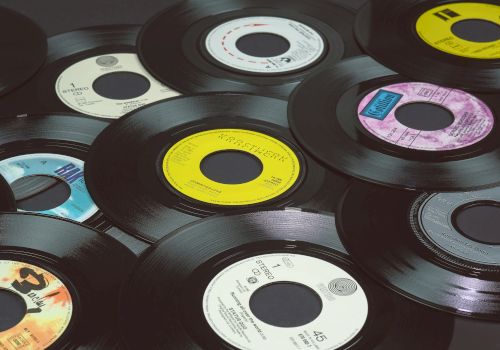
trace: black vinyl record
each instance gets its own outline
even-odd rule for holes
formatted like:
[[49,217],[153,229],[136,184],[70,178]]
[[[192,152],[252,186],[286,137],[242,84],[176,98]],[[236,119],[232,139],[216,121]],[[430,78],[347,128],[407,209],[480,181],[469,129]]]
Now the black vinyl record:
[[376,284],[351,261],[335,230],[335,216],[293,209],[240,213],[236,215],[220,215],[202,220],[180,229],[151,247],[140,259],[121,298],[123,312],[121,316],[126,341],[130,348],[199,350],[204,349],[246,349],[250,350],[273,349],[287,350],[296,349],[402,349],[448,349],[453,323],[452,316],[426,308]]
[[15,211],[16,209],[16,205],[14,195],[11,188],[4,178],[0,175],[0,211],[5,212],[11,211]]
[[252,95],[220,94],[176,98],[140,109],[115,122],[100,135],[92,146],[87,163],[86,181],[92,195],[99,207],[112,222],[126,232],[150,242],[154,242],[181,226],[203,217],[227,211],[249,207],[256,208],[267,206],[281,207],[292,206],[333,211],[347,184],[346,178],[326,170],[301,151],[289,130],[286,115],[287,101]]
[[0,173],[8,182],[14,193],[17,208],[20,210],[56,216],[77,221],[102,230],[108,229],[110,225],[92,199],[86,187],[84,177],[84,166],[90,146],[98,135],[109,123],[103,120],[74,114],[48,114],[0,119],[0,128],[2,132],[0,139]]
[[138,43],[139,55],[146,68],[161,81],[184,93],[224,91],[244,92],[282,98],[287,98],[294,87],[308,75],[343,59],[360,53],[353,34],[354,11],[333,2],[304,0],[279,0],[271,2],[263,0],[219,0],[213,1],[191,0],[179,3],[150,20],[141,31]]
[[118,294],[137,259],[129,250],[113,239],[82,225],[60,219],[39,215],[23,213],[1,213],[0,218],[0,299],[2,314],[0,321],[0,341],[7,350],[25,347],[53,350],[98,349],[124,349],[119,346],[120,340],[117,334]]
[[359,43],[365,51],[383,64],[400,73],[419,80],[479,91],[500,91],[500,6],[497,0],[481,0],[466,2],[458,2],[454,0],[375,0],[367,3],[359,12],[356,19],[355,32]]
[[295,90],[290,102],[289,119],[292,131],[304,148],[332,168],[361,179],[393,187],[443,191],[466,190],[500,184],[500,130],[499,126],[500,104],[499,94],[481,94],[440,86],[425,82],[415,82],[388,69],[366,56],[346,60],[308,79]]
[[0,56],[0,95],[6,94],[21,85],[37,72],[42,65],[46,58],[47,50],[47,40],[42,30],[33,22],[25,16],[4,7],[0,7],[0,42],[2,49]]
[[48,39],[48,58],[38,74],[27,84],[0,102],[1,114],[8,115],[31,114],[61,112],[66,113],[73,112],[97,117],[115,119],[130,111],[153,101],[169,97],[176,94],[155,80],[142,66],[137,57],[135,45],[139,27],[130,25],[110,25],[85,28],[53,36]]
[[500,187],[470,192],[426,193],[389,189],[373,185],[355,182],[349,189],[340,205],[338,217],[341,237],[351,255],[372,276],[387,286],[411,298],[441,310],[469,317],[496,320],[500,320],[500,241],[498,237],[498,229],[500,214]]

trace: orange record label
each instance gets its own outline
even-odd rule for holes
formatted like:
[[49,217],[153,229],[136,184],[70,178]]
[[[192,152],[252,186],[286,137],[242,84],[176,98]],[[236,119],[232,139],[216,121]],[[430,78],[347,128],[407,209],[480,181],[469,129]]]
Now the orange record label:
[[72,299],[69,291],[60,279],[53,274],[42,268],[22,262],[7,260],[0,260],[0,288],[16,294],[22,298],[26,305],[26,313],[23,319],[16,325],[6,330],[0,332],[0,350],[39,350],[46,349],[58,340],[67,328],[71,320],[73,309]]

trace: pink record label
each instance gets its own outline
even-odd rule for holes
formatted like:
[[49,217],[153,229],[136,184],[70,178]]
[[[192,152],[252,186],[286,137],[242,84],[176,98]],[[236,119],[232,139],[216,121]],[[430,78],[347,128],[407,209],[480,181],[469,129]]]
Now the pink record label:
[[[494,124],[494,117],[492,112],[486,104],[474,96],[464,91],[442,87],[434,84],[415,82],[389,85],[374,91],[364,97],[358,108],[358,116],[361,123],[370,133],[382,140],[398,146],[410,149],[430,151],[440,151],[460,149],[477,143],[482,140],[492,131]],[[452,124],[440,130],[426,131],[411,128],[402,124],[396,117],[396,112],[400,107],[412,103],[429,103],[443,107],[450,111],[454,117]]]

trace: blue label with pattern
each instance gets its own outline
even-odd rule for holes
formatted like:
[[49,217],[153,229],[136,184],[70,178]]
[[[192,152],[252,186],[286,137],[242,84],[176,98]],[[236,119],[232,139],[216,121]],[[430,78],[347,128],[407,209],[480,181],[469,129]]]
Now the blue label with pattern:
[[384,120],[391,111],[397,104],[399,102],[403,95],[385,90],[380,90],[363,110],[361,113],[363,116],[380,120]]

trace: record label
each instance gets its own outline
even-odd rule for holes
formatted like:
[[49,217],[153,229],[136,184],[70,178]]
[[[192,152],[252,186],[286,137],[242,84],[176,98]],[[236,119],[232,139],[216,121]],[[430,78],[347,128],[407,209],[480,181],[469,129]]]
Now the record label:
[[60,217],[72,220],[79,222],[83,222],[97,213],[98,209],[96,205],[93,201],[86,187],[84,179],[84,161],[73,157],[57,154],[41,153],[16,156],[0,161],[0,173],[10,185],[15,181],[24,177],[42,175],[53,177],[63,180],[69,187],[71,192],[69,198],[58,207],[40,212],[42,214]]
[[[205,317],[212,329],[225,341],[238,349],[247,350],[273,349],[292,350],[303,349],[334,350],[343,346],[359,334],[367,319],[368,313],[368,302],[365,292],[353,277],[342,269],[326,261],[308,256],[296,254],[275,253],[257,256],[240,261],[226,268],[214,277],[204,292],[203,307]],[[308,287],[321,299],[322,307],[321,313],[312,321],[304,325],[296,327],[277,327],[264,322],[257,318],[251,310],[251,297],[258,290],[274,283],[290,283]]]
[[0,333],[0,349],[5,350],[15,350],[19,349],[36,350],[46,349],[58,340],[67,328],[71,320],[73,311],[73,304],[70,292],[61,280],[46,270],[36,266],[22,262],[7,260],[0,260],[0,290],[5,290],[14,293],[22,298],[26,306],[26,316],[16,325]]
[[[249,17],[232,20],[215,27],[208,35],[206,39],[206,48],[210,55],[218,61],[232,68],[255,73],[283,73],[305,68],[318,60],[323,54],[325,50],[325,44],[320,34],[312,28],[300,22],[284,18],[262,16],[264,17]],[[239,47],[240,40],[251,35],[265,34],[273,35],[286,43],[287,49],[281,50],[285,52],[277,51],[272,57],[257,57],[242,51]]]
[[500,245],[487,244],[472,239],[462,234],[455,228],[454,221],[454,213],[460,208],[468,204],[478,202],[491,202],[500,203],[500,187],[480,191],[453,193],[441,193],[429,195],[424,195],[425,201],[417,200],[412,211],[416,214],[411,217],[412,221],[422,230],[417,230],[418,233],[422,233],[437,246],[441,249],[464,260],[487,265],[500,266]]
[[[55,87],[56,94],[62,102],[75,111],[97,117],[116,119],[131,111],[148,104],[179,95],[178,93],[170,89],[153,78],[142,66],[136,54],[130,53],[116,53],[103,56],[90,57],[72,65],[64,70],[57,79]],[[134,73],[147,80],[149,87],[142,95],[133,98],[121,99],[108,98],[97,93],[94,87],[94,83],[103,76],[115,73]]]
[[500,26],[500,6],[492,4],[469,2],[460,2],[456,3],[450,3],[435,7],[422,14],[418,19],[416,25],[416,29],[418,34],[422,40],[432,47],[446,53],[457,56],[478,59],[500,59],[500,38],[496,38],[492,37],[493,41],[477,42],[459,37],[455,32],[454,27],[459,23],[464,23],[467,21],[484,21],[489,22],[489,26]]
[[[494,127],[494,115],[486,104],[474,96],[464,91],[451,89],[428,83],[412,82],[389,85],[373,91],[364,97],[358,107],[358,118],[365,129],[378,138],[391,144],[410,149],[429,151],[440,151],[460,149],[477,143],[487,137]],[[451,113],[453,120],[450,125],[442,129],[429,131],[410,128],[400,122],[397,117],[398,108],[414,103],[424,103],[441,107]]]
[[[265,134],[248,130],[238,129],[215,129],[194,134],[179,141],[168,150],[163,160],[163,172],[166,179],[171,186],[182,194],[199,201],[212,204],[231,206],[256,204],[276,198],[288,191],[294,186],[300,174],[301,169],[299,159],[292,149],[282,142]],[[223,151],[239,151],[255,156],[262,165],[262,171],[255,179],[239,184],[225,184],[214,181],[205,176],[200,167],[203,160],[208,156]]]

